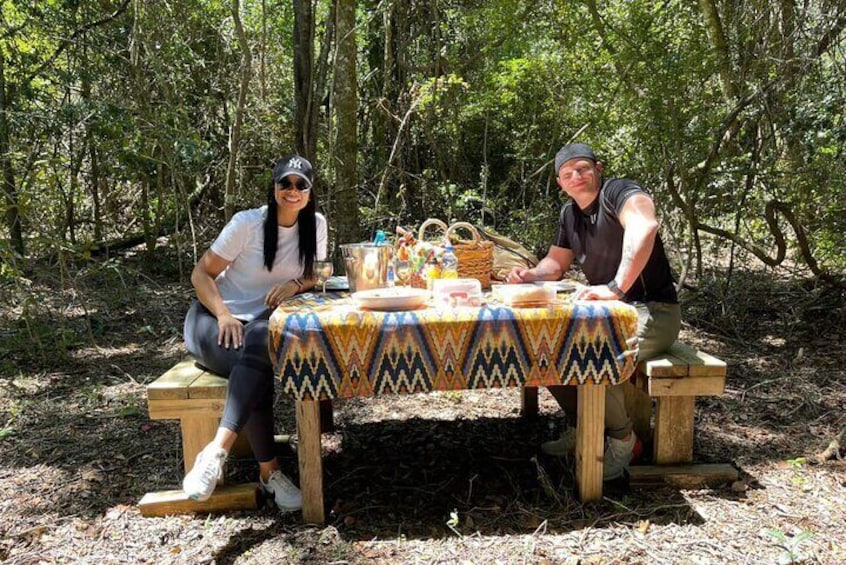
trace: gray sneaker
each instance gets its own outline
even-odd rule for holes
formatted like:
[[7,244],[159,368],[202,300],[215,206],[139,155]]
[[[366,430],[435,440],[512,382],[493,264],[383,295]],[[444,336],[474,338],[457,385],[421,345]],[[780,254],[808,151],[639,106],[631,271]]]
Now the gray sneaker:
[[265,493],[273,495],[275,503],[281,512],[290,512],[300,510],[302,506],[302,495],[300,489],[294,485],[290,479],[280,471],[276,470],[270,476],[266,482],[260,478],[260,484]]
[[546,442],[541,445],[542,451],[548,455],[552,456],[561,457],[574,454],[576,442],[576,433],[575,428],[569,427],[561,432],[560,439]]
[[183,480],[183,490],[192,500],[205,501],[211,496],[217,484],[223,478],[223,470],[227,457],[227,452],[223,449],[207,445],[198,455],[192,468]]
[[620,478],[628,468],[630,463],[642,450],[642,445],[636,434],[632,431],[627,439],[621,440],[608,436],[604,453],[603,476],[604,481],[614,480]]

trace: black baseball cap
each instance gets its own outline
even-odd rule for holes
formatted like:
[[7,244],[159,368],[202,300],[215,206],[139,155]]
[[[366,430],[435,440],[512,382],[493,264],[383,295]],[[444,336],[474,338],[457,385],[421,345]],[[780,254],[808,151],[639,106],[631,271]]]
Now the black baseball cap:
[[558,175],[558,172],[563,164],[568,161],[575,158],[586,158],[592,160],[595,164],[598,160],[592,148],[586,144],[578,143],[564,145],[558,152],[555,158],[555,174]]
[[313,169],[311,163],[304,157],[297,155],[292,155],[280,159],[275,165],[272,172],[272,179],[275,184],[290,175],[295,175],[305,179],[310,187],[313,183]]

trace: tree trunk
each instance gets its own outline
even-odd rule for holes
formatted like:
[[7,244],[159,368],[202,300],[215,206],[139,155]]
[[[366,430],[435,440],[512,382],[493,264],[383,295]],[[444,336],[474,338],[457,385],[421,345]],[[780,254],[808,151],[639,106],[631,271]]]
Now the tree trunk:
[[156,185],[157,203],[155,220],[154,224],[157,232],[161,231],[162,224],[165,213],[166,192],[165,177],[168,170],[163,160],[162,150],[160,150],[156,153],[160,156],[157,160],[156,173]]
[[266,102],[267,97],[266,78],[266,67],[265,63],[267,44],[267,11],[266,0],[262,0],[261,5],[261,37],[259,58],[260,90],[262,103]]
[[4,72],[5,62],[2,50],[0,50],[0,166],[2,166],[3,190],[6,208],[6,223],[10,238],[11,246],[19,255],[23,256],[25,249],[22,234],[21,221],[14,175],[10,154],[10,135],[7,116],[7,108],[13,97],[12,88],[7,89]]
[[313,162],[316,152],[316,122],[313,110],[314,104],[313,96],[314,60],[313,54],[314,34],[314,13],[311,0],[294,0],[294,69],[295,101],[295,144],[297,152]]
[[396,88],[397,84],[394,80],[394,70],[396,66],[394,33],[395,29],[394,18],[395,3],[390,1],[383,14],[383,44],[380,101],[380,107],[375,110],[373,118],[374,138],[373,142],[376,152],[377,162],[384,163],[387,158],[393,131],[391,110],[394,106],[396,101]]
[[240,138],[247,93],[251,76],[252,57],[240,17],[240,0],[232,0],[231,10],[240,49],[242,53],[241,68],[241,76],[237,106],[235,112],[234,123],[231,128],[229,142],[229,157],[227,169],[227,176],[225,190],[225,218],[228,222],[234,213],[235,203],[235,175],[240,143]]
[[90,129],[90,124],[86,124],[86,140],[89,162],[89,187],[92,197],[93,219],[93,237],[96,242],[102,240],[102,216],[100,186],[101,185],[98,155],[96,143]]
[[334,107],[336,115],[338,134],[334,165],[336,169],[336,195],[337,209],[345,211],[334,218],[337,228],[337,240],[342,241],[355,241],[359,239],[360,233],[357,200],[357,116],[358,106],[356,69],[357,49],[355,35],[356,0],[337,0],[336,9],[336,34],[337,56],[334,67]]
[[319,109],[323,102],[327,94],[327,76],[330,64],[334,57],[329,53],[334,39],[336,14],[336,5],[333,0],[330,5],[325,25],[325,31],[318,59],[315,64],[313,98],[315,102],[311,105],[312,109],[313,118],[315,125],[319,122]]
[[156,235],[153,230],[150,205],[150,188],[151,180],[149,174],[144,174],[142,182],[141,199],[140,203],[141,207],[142,226],[146,251],[148,256],[152,256],[152,252],[155,248],[156,240]]
[[731,106],[735,103],[738,93],[734,83],[730,55],[718,10],[714,0],[699,0],[705,20],[705,24],[712,47],[716,51],[719,63],[719,73],[721,86],[727,105]]
[[[70,244],[76,245],[77,241],[76,232],[76,197],[79,192],[79,173],[82,167],[83,155],[85,148],[84,146],[77,149],[75,130],[71,129],[68,133],[68,149],[69,163],[68,180],[67,184],[68,188],[68,195],[66,201],[66,222]],[[70,93],[67,98],[70,99]]]

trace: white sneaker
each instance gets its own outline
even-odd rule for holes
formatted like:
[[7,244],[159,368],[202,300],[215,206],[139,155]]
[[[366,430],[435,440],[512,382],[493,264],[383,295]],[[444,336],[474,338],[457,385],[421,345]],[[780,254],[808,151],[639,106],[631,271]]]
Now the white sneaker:
[[541,446],[542,451],[548,455],[552,456],[561,457],[574,454],[576,442],[576,433],[575,428],[569,427],[561,433],[559,440],[544,442]]
[[217,484],[223,478],[223,470],[227,457],[227,452],[223,449],[207,445],[198,455],[192,468],[183,480],[183,491],[192,499],[198,501],[205,501],[211,496]]
[[302,506],[302,495],[300,489],[292,483],[290,479],[279,470],[275,470],[270,476],[266,482],[260,478],[260,484],[265,493],[273,495],[275,503],[281,512],[290,512],[300,510]]
[[608,436],[604,454],[603,475],[603,480],[607,481],[620,478],[628,468],[631,461],[642,452],[642,444],[632,430],[628,439],[621,440]]

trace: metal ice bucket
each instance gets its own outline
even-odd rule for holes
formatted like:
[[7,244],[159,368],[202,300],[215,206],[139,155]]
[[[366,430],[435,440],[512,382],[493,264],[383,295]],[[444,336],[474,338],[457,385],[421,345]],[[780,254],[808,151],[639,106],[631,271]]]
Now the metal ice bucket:
[[354,243],[340,245],[345,263],[350,292],[387,287],[388,267],[392,257],[393,249],[390,245],[376,245],[366,242]]

